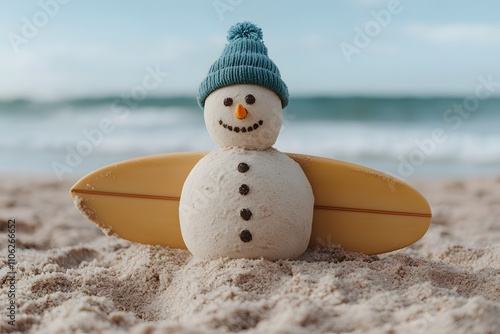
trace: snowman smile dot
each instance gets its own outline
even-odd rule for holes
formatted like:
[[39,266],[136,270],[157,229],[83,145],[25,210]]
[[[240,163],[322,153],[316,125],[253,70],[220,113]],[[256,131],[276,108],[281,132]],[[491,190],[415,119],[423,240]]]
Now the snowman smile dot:
[[252,239],[252,235],[249,230],[244,230],[240,232],[240,237],[241,241],[246,242],[250,242]]
[[250,220],[252,216],[252,212],[248,209],[244,208],[246,209],[241,209],[240,211],[240,215],[242,219],[246,221]]

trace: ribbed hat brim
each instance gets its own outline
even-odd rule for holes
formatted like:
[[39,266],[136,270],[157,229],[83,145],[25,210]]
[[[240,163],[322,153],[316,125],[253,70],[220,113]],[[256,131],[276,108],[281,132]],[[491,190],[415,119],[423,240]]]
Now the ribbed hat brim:
[[220,69],[218,71],[212,72],[204,79],[199,88],[198,101],[199,105],[203,108],[207,97],[212,92],[220,88],[236,84],[256,84],[267,88],[275,92],[280,98],[284,109],[288,104],[289,98],[287,86],[277,74],[261,67],[247,66],[234,66]]

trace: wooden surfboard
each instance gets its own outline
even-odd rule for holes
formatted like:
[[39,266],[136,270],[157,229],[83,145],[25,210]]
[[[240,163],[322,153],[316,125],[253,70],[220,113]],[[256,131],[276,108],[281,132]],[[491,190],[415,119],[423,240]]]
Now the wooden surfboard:
[[[389,175],[358,165],[326,158],[295,154],[287,154],[302,167],[312,186],[315,198],[312,234],[309,246],[341,245],[346,250],[372,254],[389,252],[408,246],[420,239],[426,232],[430,224],[431,214],[429,204],[421,194],[409,185]],[[185,180],[191,170],[205,153],[183,153],[165,154],[133,159],[98,169],[79,180],[70,190],[74,203],[84,216],[98,225],[105,233],[139,243],[161,245],[177,248],[186,248],[181,235],[178,210],[181,191]]]

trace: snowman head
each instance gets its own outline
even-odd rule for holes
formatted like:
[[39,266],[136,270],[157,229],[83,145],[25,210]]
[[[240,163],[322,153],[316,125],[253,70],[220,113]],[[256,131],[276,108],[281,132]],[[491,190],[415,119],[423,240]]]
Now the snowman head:
[[262,86],[249,84],[237,84],[218,89],[210,94],[205,101],[204,115],[207,128],[212,139],[219,145],[223,147],[237,146],[249,149],[265,149],[270,147],[275,143],[282,125],[283,112],[281,100],[275,92]]
[[205,111],[205,121],[211,136],[216,143],[223,147],[236,146],[252,149],[263,149],[271,147],[275,142],[282,124],[282,109],[286,107],[289,98],[287,86],[281,78],[278,68],[268,56],[267,49],[264,44],[262,30],[250,22],[242,22],[231,27],[227,37],[228,43],[219,59],[212,65],[207,76],[200,85],[198,96],[198,103]]

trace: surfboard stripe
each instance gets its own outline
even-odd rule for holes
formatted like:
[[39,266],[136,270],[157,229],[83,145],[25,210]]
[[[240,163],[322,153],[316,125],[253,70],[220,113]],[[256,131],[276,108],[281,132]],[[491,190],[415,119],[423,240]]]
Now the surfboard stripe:
[[377,214],[395,215],[404,216],[409,216],[420,217],[431,218],[432,216],[431,214],[421,213],[407,212],[397,211],[379,210],[371,209],[353,208],[345,207],[325,206],[315,205],[314,207],[315,209],[324,210],[342,211],[362,213]]
[[180,197],[171,196],[155,195],[134,194],[126,193],[111,192],[103,191],[89,190],[75,189],[70,190],[74,193],[97,195],[107,196],[120,197],[137,198],[152,199],[165,200],[176,201],[180,201]]
[[[351,212],[373,214],[382,214],[389,215],[408,216],[430,218],[433,216],[430,214],[424,213],[420,213],[397,211],[380,210],[372,209],[355,208],[345,207],[329,206],[315,205],[313,209],[322,210],[340,211]],[[155,195],[134,194],[126,193],[113,192],[101,191],[85,189],[72,189],[71,191],[76,194],[85,194],[107,196],[120,197],[135,198],[152,199],[163,200],[176,201],[180,201],[180,197],[171,196]]]

